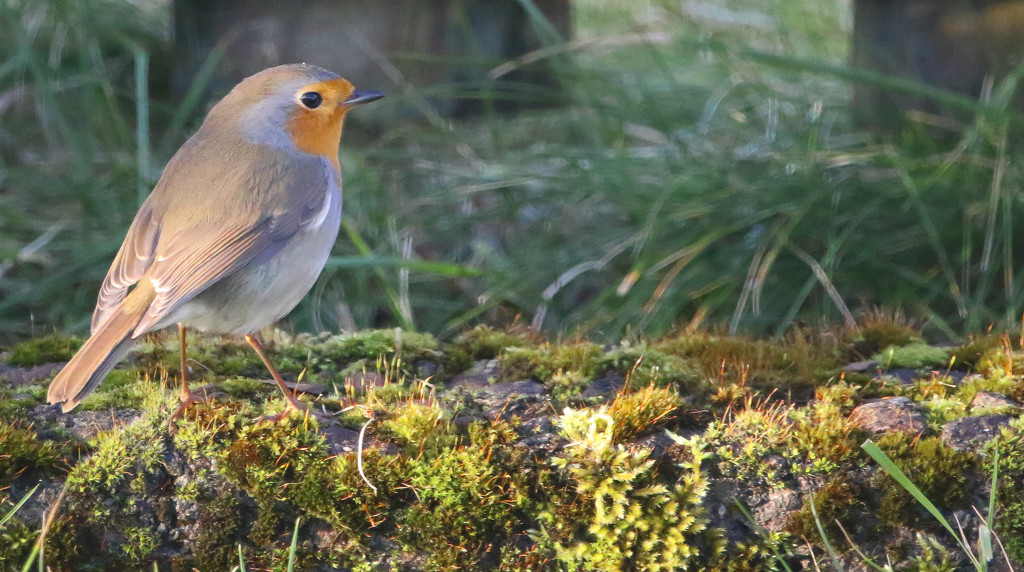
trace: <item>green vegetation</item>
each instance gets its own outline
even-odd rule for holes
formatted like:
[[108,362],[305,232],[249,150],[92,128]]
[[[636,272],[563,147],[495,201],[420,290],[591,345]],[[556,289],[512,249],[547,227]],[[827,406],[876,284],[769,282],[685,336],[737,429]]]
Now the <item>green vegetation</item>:
[[[1018,226],[1024,155],[1011,141],[1008,83],[943,141],[915,124],[886,137],[863,132],[850,119],[845,2],[731,0],[713,15],[675,1],[574,0],[575,41],[550,45],[552,55],[523,65],[551,70],[562,85],[535,93],[546,106],[507,116],[490,111],[489,91],[444,84],[392,95],[381,106],[421,97],[473,97],[484,102],[482,115],[432,123],[410,115],[377,133],[351,119],[340,157],[346,177],[345,231],[319,285],[281,331],[267,333],[271,356],[285,376],[325,392],[300,398],[341,423],[330,428],[313,416],[257,423],[283,405],[257,357],[242,342],[189,334],[189,365],[195,386],[209,383],[214,399],[196,404],[168,429],[180,372],[175,335],[148,336],[78,411],[60,416],[44,406],[47,379],[11,383],[0,373],[0,569],[21,568],[31,555],[46,504],[62,499],[45,539],[44,564],[55,569],[149,569],[155,564],[207,570],[313,568],[463,570],[709,569],[716,570],[812,569],[829,558],[901,569],[950,570],[968,563],[960,539],[943,528],[961,517],[968,543],[984,537],[979,510],[1015,562],[1024,562],[1024,425],[1018,417],[1001,430],[998,461],[991,442],[977,452],[956,452],[939,435],[949,421],[992,411],[970,407],[982,390],[1024,403],[1024,352],[1016,332],[1024,306]],[[202,105],[193,95],[166,102],[168,4],[102,0],[13,0],[0,5],[0,363],[23,369],[67,359],[83,339],[50,333],[86,334],[97,287],[139,202],[163,165],[199,121]],[[908,397],[926,414],[925,434],[873,436],[892,464],[934,502],[934,513],[861,448],[868,434],[851,419],[853,408],[886,395]],[[480,362],[496,369],[481,397],[445,385]],[[493,399],[507,383],[527,379],[541,383],[547,394]],[[843,367],[872,358],[903,377]],[[994,474],[996,511],[976,506]],[[151,85],[135,86],[135,66],[150,65]],[[38,498],[16,505],[41,480]],[[110,411],[138,413],[122,425]],[[365,451],[353,450],[363,428]]]
[[[1008,97],[994,97],[941,139],[913,124],[888,139],[862,131],[850,121],[847,2],[732,0],[719,16],[666,1],[574,1],[574,41],[565,45],[547,36],[553,56],[515,64],[554,73],[561,85],[532,91],[539,103],[561,102],[508,116],[492,112],[453,121],[425,121],[414,113],[376,133],[362,128],[354,115],[341,151],[347,190],[345,232],[318,290],[291,318],[299,332],[403,325],[449,336],[476,322],[534,321],[550,332],[570,331],[608,342],[628,333],[656,335],[685,324],[726,326],[733,332],[784,334],[796,325],[872,314],[874,306],[903,307],[904,323],[921,324],[928,336],[951,339],[992,325],[1014,327],[1024,307],[1024,290],[1016,286],[1019,201],[1011,194],[1021,181],[1021,152],[1008,143]],[[38,324],[84,334],[96,289],[139,201],[164,163],[199,121],[203,107],[193,95],[167,102],[169,14],[166,3],[140,4],[117,0],[22,2],[0,5],[0,92],[10,96],[0,148],[0,215],[5,231],[0,243],[0,342],[27,338]],[[413,101],[475,98],[491,110],[492,78],[476,78],[466,85],[434,85],[393,94],[379,105],[401,105]],[[898,320],[861,339],[863,356],[906,342]],[[149,64],[150,86],[135,86],[135,64]],[[497,350],[486,342],[471,349],[482,357]],[[148,130],[137,131],[139,113],[149,116]],[[1007,84],[993,93],[1013,93]]]
[[[980,390],[1006,395],[1020,390],[1021,349],[1001,342],[986,349],[964,381],[922,370],[913,383],[883,385],[885,378],[840,374],[841,356],[854,356],[867,336],[859,330],[812,331],[777,342],[693,333],[603,347],[579,340],[560,343],[479,327],[445,344],[428,335],[385,330],[313,338],[271,334],[270,352],[314,383],[358,374],[376,380],[361,390],[333,381],[312,405],[320,412],[335,412],[342,425],[328,429],[314,416],[294,415],[274,424],[256,420],[281,408],[275,387],[234,373],[243,356],[236,342],[195,336],[193,368],[209,381],[213,399],[195,404],[168,428],[167,415],[177,406],[173,333],[151,336],[75,414],[37,419],[46,383],[6,391],[0,435],[0,490],[12,491],[0,507],[13,506],[25,489],[41,478],[66,491],[46,539],[45,564],[58,568],[70,561],[85,569],[142,568],[171,559],[201,569],[229,569],[242,559],[250,569],[329,566],[367,570],[417,564],[427,570],[455,570],[491,566],[502,570],[663,569],[762,570],[800,561],[795,548],[806,538],[817,556],[848,549],[847,535],[872,556],[927,567],[961,561],[957,546],[913,496],[876,468],[860,447],[868,435],[852,421],[852,408],[877,395],[905,395],[928,412],[929,428],[924,436],[877,435],[879,446],[944,514],[968,510],[991,468],[991,452],[956,452],[937,436],[944,423],[971,413],[966,406]],[[496,358],[495,383],[479,395],[445,387],[456,364]],[[0,558],[21,565],[29,556],[40,525],[14,514],[0,529],[8,544]],[[1018,534],[1021,502],[1013,486],[1000,486],[995,531],[1003,539]],[[75,420],[126,408],[138,413],[124,425],[114,423],[86,440],[73,436]],[[547,384],[547,396],[510,397],[496,406],[486,391],[532,375]],[[1018,420],[1004,430],[999,483],[1019,479]],[[748,527],[735,503],[750,504],[771,529],[736,536]],[[578,392],[606,375],[622,382],[615,391],[584,398]],[[441,366],[425,381],[410,364],[426,360]],[[365,451],[356,452],[356,435],[366,426]],[[781,495],[780,505],[766,510],[764,495]],[[1010,539],[1007,550],[1016,559],[1022,550]],[[574,392],[557,382],[571,378]]]

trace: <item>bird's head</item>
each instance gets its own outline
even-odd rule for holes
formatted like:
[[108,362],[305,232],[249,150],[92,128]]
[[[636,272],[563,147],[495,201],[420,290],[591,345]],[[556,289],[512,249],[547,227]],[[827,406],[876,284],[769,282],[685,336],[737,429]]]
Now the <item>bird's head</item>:
[[212,109],[204,125],[212,123],[214,127],[225,124],[235,125],[248,141],[287,150],[296,150],[324,156],[336,162],[344,119],[349,109],[356,105],[380,99],[385,94],[374,91],[359,91],[347,80],[332,72],[311,65],[293,64],[270,68],[247,78],[239,84]]

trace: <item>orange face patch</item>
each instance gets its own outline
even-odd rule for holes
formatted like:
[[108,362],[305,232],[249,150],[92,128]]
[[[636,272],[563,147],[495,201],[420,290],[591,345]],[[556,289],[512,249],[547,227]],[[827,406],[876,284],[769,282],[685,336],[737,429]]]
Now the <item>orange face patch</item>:
[[[354,91],[353,84],[342,78],[308,85],[300,89],[296,94],[295,108],[287,124],[287,128],[292,139],[298,149],[310,153],[325,156],[338,166],[337,156],[344,119],[349,107],[344,102]],[[311,110],[300,102],[300,96],[312,92],[319,94],[322,102]]]

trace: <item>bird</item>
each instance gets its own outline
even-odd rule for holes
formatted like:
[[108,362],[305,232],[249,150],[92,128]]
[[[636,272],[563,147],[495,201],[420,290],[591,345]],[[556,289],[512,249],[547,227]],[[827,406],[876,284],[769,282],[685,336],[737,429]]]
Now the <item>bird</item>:
[[101,286],[92,319],[90,337],[50,383],[46,399],[68,413],[97,388],[140,336],[177,324],[181,346],[181,405],[171,419],[194,400],[187,384],[185,329],[241,337],[254,349],[286,397],[286,412],[303,409],[267,356],[258,332],[288,314],[314,285],[338,236],[342,206],[342,179],[338,153],[344,120],[350,108],[385,97],[380,91],[360,90],[338,74],[305,63],[272,67],[244,79],[211,108],[198,130],[174,154],[133,220]]

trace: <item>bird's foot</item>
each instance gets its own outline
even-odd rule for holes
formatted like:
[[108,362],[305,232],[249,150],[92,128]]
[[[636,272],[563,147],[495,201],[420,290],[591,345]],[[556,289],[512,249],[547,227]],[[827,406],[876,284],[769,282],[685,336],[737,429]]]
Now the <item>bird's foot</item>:
[[168,420],[168,428],[172,435],[178,430],[174,423],[189,407],[195,404],[208,401],[214,397],[203,388],[195,392],[190,390],[185,385],[180,394],[180,402],[177,408],[171,414]]

